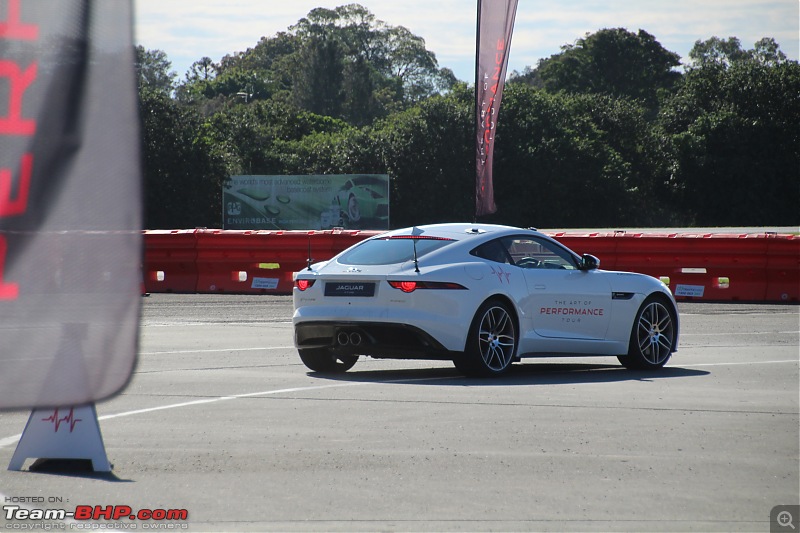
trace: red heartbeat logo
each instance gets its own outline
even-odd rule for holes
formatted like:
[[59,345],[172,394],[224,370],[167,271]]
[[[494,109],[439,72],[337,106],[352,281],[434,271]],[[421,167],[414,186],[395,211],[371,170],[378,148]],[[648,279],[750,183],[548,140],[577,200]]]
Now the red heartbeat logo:
[[493,266],[492,268],[491,266],[492,273],[496,275],[501,283],[503,282],[503,277],[505,277],[505,281],[510,284],[510,278],[511,274],[512,273],[503,271],[502,267],[501,267],[496,271]]
[[59,415],[59,409],[55,409],[52,415],[49,417],[41,419],[43,421],[48,421],[54,423],[54,432],[58,432],[60,425],[65,422],[69,424],[69,429],[70,433],[72,433],[76,424],[82,420],[74,417],[74,408],[70,408],[68,415],[60,418]]

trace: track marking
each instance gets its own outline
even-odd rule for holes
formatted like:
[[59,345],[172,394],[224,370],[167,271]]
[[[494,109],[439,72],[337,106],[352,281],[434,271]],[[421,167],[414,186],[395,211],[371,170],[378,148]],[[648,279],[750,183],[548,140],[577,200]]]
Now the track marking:
[[744,336],[765,335],[788,334],[796,334],[800,333],[800,331],[796,330],[790,331],[779,331],[757,332],[738,332],[716,333],[681,333],[679,337],[690,336],[726,336],[724,337],[733,336]]
[[[143,327],[182,327],[186,326],[199,327],[206,327],[213,324],[220,324],[213,322],[201,322],[197,321],[191,322],[154,322],[142,321],[140,325]],[[224,322],[225,325],[230,326],[263,326],[264,324],[283,325],[291,325],[293,321],[289,320],[284,321],[264,321],[242,322]]]
[[[451,379],[451,377],[442,377],[403,379],[382,381],[378,382],[351,382],[302,387],[297,387],[271,390],[251,393],[247,393],[217,397],[165,405],[154,407],[123,412],[114,414],[99,416],[98,421],[106,420],[164,410],[219,402],[243,398],[298,392],[303,392],[333,388],[394,383],[404,383]],[[20,439],[22,434],[0,439],[0,449],[14,444]]]
[[764,361],[742,362],[713,363],[681,365],[679,366],[684,367],[697,367],[720,366],[738,366],[747,365],[770,364],[782,364],[789,363],[800,364],[800,360],[796,359],[792,360],[782,360]]
[[187,350],[162,351],[150,352],[140,352],[139,355],[153,355],[172,354],[195,353],[204,353],[227,352],[248,351],[271,350],[294,349],[293,344],[288,346],[259,347],[251,348],[242,348],[234,349],[230,348],[220,349],[209,349]]
[[[451,379],[452,376],[444,377],[420,378],[391,380],[376,382],[351,382],[302,387],[296,387],[216,397],[153,407],[100,416],[98,417],[99,421],[165,410],[219,402],[243,398],[271,395],[346,387],[394,383],[407,383]],[[735,363],[731,362],[723,363],[704,363],[679,366],[683,367],[735,366],[767,364],[785,364],[789,363],[800,364],[799,359],[787,360],[758,361]],[[0,440],[0,449],[14,444],[21,438],[21,433]],[[173,353],[171,352],[156,352],[160,353]],[[278,347],[273,349],[282,349]]]
[[[185,350],[158,351],[152,352],[140,352],[138,356],[153,355],[168,355],[172,354],[199,353],[232,352],[258,351],[265,350],[274,350],[295,349],[294,345],[288,345],[286,346],[260,347],[250,348],[242,348],[234,349],[230,348],[220,349],[207,349]],[[52,360],[52,357],[30,357],[22,359],[4,359],[4,361],[30,361],[41,360],[48,361]]]
[[21,434],[18,434],[7,438],[1,439],[0,440],[0,448],[6,447],[16,443],[21,438]]

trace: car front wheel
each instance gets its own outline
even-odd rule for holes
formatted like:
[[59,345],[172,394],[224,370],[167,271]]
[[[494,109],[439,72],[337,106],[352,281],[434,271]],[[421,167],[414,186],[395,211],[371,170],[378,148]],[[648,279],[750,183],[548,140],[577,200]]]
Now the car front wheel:
[[341,373],[345,372],[354,366],[359,356],[346,356],[333,354],[328,350],[323,348],[321,349],[299,349],[298,351],[301,359],[306,366],[313,371],[324,373]]
[[661,369],[671,357],[676,337],[676,322],[674,312],[659,298],[648,298],[642,305],[637,313],[632,329],[628,354],[619,357],[620,362],[628,369]]
[[517,343],[517,334],[514,316],[505,303],[499,300],[489,300],[482,305],[477,312],[470,328],[464,353],[454,359],[455,366],[463,373],[470,376],[486,377],[499,375],[505,372],[513,361]]

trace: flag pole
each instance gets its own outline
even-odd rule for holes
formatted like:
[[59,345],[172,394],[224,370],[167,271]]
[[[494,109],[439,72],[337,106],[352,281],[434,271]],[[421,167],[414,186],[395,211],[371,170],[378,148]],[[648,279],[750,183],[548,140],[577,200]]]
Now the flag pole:
[[[475,68],[474,107],[474,130],[473,137],[477,136],[480,125],[480,103],[478,100],[479,89],[478,88],[480,73],[480,44],[481,14],[482,0],[477,0],[476,33],[475,58]],[[472,180],[473,186],[473,223],[477,223],[478,201],[478,194],[476,184],[476,180],[478,171],[477,152],[477,146],[473,146],[473,163],[474,171]]]

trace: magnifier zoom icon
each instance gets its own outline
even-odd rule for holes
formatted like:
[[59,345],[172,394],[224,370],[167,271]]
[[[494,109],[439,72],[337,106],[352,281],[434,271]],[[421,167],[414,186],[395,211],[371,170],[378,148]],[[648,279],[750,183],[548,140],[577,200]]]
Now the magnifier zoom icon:
[[793,518],[791,513],[787,511],[781,511],[777,516],[777,520],[778,524],[782,527],[789,527],[793,530],[795,530],[795,526],[793,524]]

